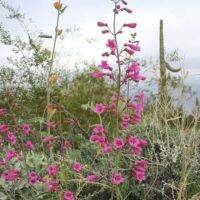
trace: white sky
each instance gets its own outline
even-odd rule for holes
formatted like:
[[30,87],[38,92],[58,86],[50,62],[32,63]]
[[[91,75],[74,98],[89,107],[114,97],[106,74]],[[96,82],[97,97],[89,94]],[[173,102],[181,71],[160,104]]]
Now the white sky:
[[[134,11],[134,15],[128,18],[126,17],[129,15],[122,15],[122,21],[126,22],[137,22],[139,26],[137,30],[142,49],[141,56],[147,58],[151,57],[156,58],[158,57],[159,18],[164,19],[165,25],[165,34],[166,50],[169,52],[176,49],[179,49],[180,55],[185,58],[184,62],[191,74],[200,74],[200,61],[199,57],[200,47],[200,28],[199,24],[200,14],[200,0],[127,0],[131,3],[129,5]],[[95,38],[98,40],[93,44],[89,45],[81,39],[79,38],[72,40],[70,39],[65,41],[62,45],[64,52],[68,52],[68,49],[74,48],[80,52],[81,56],[87,59],[98,59],[100,54],[104,49],[104,44],[106,37],[102,37],[99,30],[96,25],[97,20],[98,21],[112,22],[112,3],[108,0],[63,0],[63,4],[67,4],[69,8],[66,11],[61,20],[61,27],[66,28],[71,27],[75,25],[81,29],[81,33],[86,38]],[[53,0],[5,0],[15,7],[19,7],[26,15],[27,18],[31,17],[33,20],[33,27],[48,33],[51,33],[55,24],[55,17],[56,13],[52,6]],[[4,18],[5,13],[0,10],[0,21],[3,21],[5,26],[13,33],[20,33],[21,30],[19,26],[10,22]],[[4,58],[10,52],[4,47],[0,46],[0,59]]]

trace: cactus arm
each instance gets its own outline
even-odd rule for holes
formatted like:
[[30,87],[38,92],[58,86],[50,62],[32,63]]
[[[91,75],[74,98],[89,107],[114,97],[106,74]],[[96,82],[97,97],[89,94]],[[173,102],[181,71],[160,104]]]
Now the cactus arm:
[[165,65],[168,70],[175,73],[178,72],[182,71],[181,70],[181,68],[176,68],[178,69],[171,67],[171,65],[169,63],[165,62]]

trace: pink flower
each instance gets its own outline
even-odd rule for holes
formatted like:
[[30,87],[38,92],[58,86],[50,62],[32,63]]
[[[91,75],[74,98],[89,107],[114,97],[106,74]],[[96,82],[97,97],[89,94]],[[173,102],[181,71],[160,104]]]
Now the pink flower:
[[104,73],[100,71],[95,71],[91,73],[90,72],[90,76],[94,78],[98,78],[102,79],[104,77]]
[[38,183],[40,178],[36,172],[32,171],[33,172],[28,173],[28,181],[30,185],[34,185]]
[[146,180],[146,176],[144,172],[135,170],[133,176],[134,174],[135,179],[139,182],[141,182],[145,180]]
[[141,68],[138,62],[133,62],[133,64],[132,62],[130,66],[129,64],[128,71],[131,72],[135,72],[135,73],[139,72]]
[[101,124],[96,124],[94,128],[93,129],[93,133],[97,133],[95,134],[100,133],[104,133],[105,131],[105,129],[103,125]]
[[47,128],[51,129],[55,129],[56,127],[56,123],[54,122],[48,122],[47,124]]
[[22,131],[24,135],[29,135],[31,131],[30,125],[28,124],[24,124],[22,127]]
[[140,124],[141,122],[141,114],[140,113],[136,113],[133,115],[131,115],[131,123],[134,124]]
[[106,47],[110,48],[111,51],[115,51],[117,47],[116,41],[113,39],[108,39],[106,46]]
[[132,28],[136,28],[137,24],[138,23],[129,23],[122,25],[125,27]]
[[47,186],[49,192],[55,192],[59,191],[60,188],[59,181],[58,181],[54,179],[50,179],[45,182]]
[[35,145],[29,140],[25,142],[25,147],[29,150],[34,150],[35,149]]
[[16,137],[12,132],[8,132],[7,137],[8,142],[12,144],[15,144],[16,142]]
[[5,124],[1,124],[3,125],[0,125],[0,133],[4,133],[8,132],[9,128],[9,126]]
[[42,141],[48,145],[46,146],[50,149],[53,145],[55,139],[54,136],[48,135],[50,136],[46,136],[42,138]]
[[135,52],[131,49],[125,48],[124,51],[126,51],[129,55],[133,55],[134,53]]
[[109,154],[112,150],[112,146],[108,144],[106,144],[102,146],[102,153],[105,154]]
[[86,176],[87,182],[91,183],[95,181],[97,177],[96,175],[92,174],[93,175],[88,175],[87,178]]
[[71,144],[68,140],[64,140],[64,142],[62,144],[62,151],[64,151],[68,149],[69,147],[70,149]]
[[141,113],[143,111],[144,105],[141,103],[135,103],[134,102],[133,107],[136,113]]
[[75,199],[73,193],[70,191],[65,191],[62,196],[62,200],[74,200]]
[[114,185],[118,185],[124,182],[124,178],[123,178],[121,173],[119,172],[115,172],[112,177],[112,182]]
[[80,163],[76,162],[75,161],[72,165],[72,170],[76,172],[77,173],[79,173],[82,169],[82,167]]
[[6,161],[10,161],[12,159],[17,156],[17,154],[15,150],[9,150],[6,152],[5,159]]
[[142,151],[142,147],[143,148],[147,146],[147,141],[142,139],[139,139],[135,136],[131,136],[128,138],[128,142],[129,144],[132,148],[134,154],[138,156],[140,156]]
[[133,50],[134,51],[140,51],[140,47],[137,43],[137,45],[133,44],[125,44],[125,46],[127,46]]
[[103,60],[103,62],[102,60],[100,65],[97,65],[103,69],[112,70],[112,69],[108,63],[108,61]]
[[124,113],[122,117],[121,127],[122,129],[126,129],[127,128],[130,121],[130,117],[128,113]]
[[103,114],[106,110],[106,105],[105,105],[101,103],[97,104],[96,104],[93,110],[95,113],[100,115]]
[[47,170],[49,175],[52,176],[56,176],[56,174],[57,174],[59,169],[57,165],[53,164],[54,165],[50,165]]
[[9,169],[11,170],[4,171],[1,176],[2,176],[2,178],[6,181],[14,181],[18,179],[20,172],[19,170],[13,169]]
[[113,144],[115,149],[122,149],[124,147],[124,143],[123,139],[119,138],[115,138],[114,141],[114,143]]
[[5,110],[1,108],[0,109],[0,117],[3,117],[5,113]]
[[133,175],[138,182],[142,182],[142,181],[146,180],[146,176],[145,173],[147,169],[148,165],[148,161],[146,160],[137,160],[135,164],[134,170],[133,171]]

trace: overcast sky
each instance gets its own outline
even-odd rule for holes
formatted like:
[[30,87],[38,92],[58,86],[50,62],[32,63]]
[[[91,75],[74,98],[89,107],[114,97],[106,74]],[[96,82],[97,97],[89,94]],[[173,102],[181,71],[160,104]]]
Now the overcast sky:
[[[199,57],[200,47],[200,28],[199,24],[200,14],[200,0],[129,0],[129,5],[134,11],[134,15],[128,18],[126,14],[122,16],[122,21],[133,22],[137,22],[138,26],[137,30],[142,49],[141,56],[146,58],[150,57],[157,58],[158,56],[159,19],[164,19],[165,25],[165,34],[166,50],[169,52],[178,48],[181,56],[184,57],[184,62],[191,74],[196,74],[200,73],[200,61]],[[86,39],[90,37],[98,39],[95,45],[87,46],[85,50],[84,42],[81,40],[66,41],[62,48],[73,47],[80,50],[82,56],[93,58],[98,57],[97,53],[101,53],[104,47],[102,43],[102,37],[96,25],[96,21],[104,21],[111,22],[112,16],[112,5],[110,0],[63,0],[63,4],[67,4],[68,8],[61,19],[61,27],[66,28],[75,25],[81,29],[81,32]],[[47,33],[51,33],[55,24],[55,19],[56,13],[52,6],[53,0],[5,0],[14,7],[19,8],[25,13],[27,18],[32,18],[33,22],[32,26]],[[21,29],[17,24],[11,23],[3,17],[5,13],[0,10],[0,21],[14,33],[20,33]],[[2,59],[5,55],[9,53],[6,49],[0,46],[1,53],[0,58]]]

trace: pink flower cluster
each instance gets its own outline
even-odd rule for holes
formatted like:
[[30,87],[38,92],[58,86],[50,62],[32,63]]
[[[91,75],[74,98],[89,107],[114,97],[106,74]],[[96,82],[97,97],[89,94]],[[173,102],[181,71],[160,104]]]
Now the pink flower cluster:
[[128,143],[132,149],[133,154],[139,156],[141,156],[142,149],[148,145],[146,144],[148,144],[146,140],[140,139],[136,136],[130,136],[128,139]]
[[19,170],[15,169],[9,169],[11,170],[4,171],[1,176],[2,176],[2,178],[6,181],[15,181],[19,178],[20,172]]
[[[126,74],[125,79],[124,81],[126,82],[128,80],[132,80],[136,82],[138,82],[142,80],[146,80],[146,77],[140,74],[141,67],[140,66],[138,62],[134,62],[130,64],[127,70]],[[133,45],[133,48],[136,49],[139,47]],[[131,50],[129,51],[133,51],[135,50]]]
[[133,175],[138,182],[142,182],[142,181],[146,180],[146,176],[145,174],[147,169],[148,163],[148,161],[146,160],[137,160],[134,167],[133,174]]
[[65,191],[62,196],[62,200],[74,200],[75,198],[74,199],[74,194],[70,191]]
[[40,178],[38,174],[34,171],[33,171],[29,173],[28,174],[28,182],[31,186],[35,185],[39,182]]
[[121,173],[119,172],[115,172],[112,177],[112,182],[114,185],[118,185],[124,182],[124,179]]

